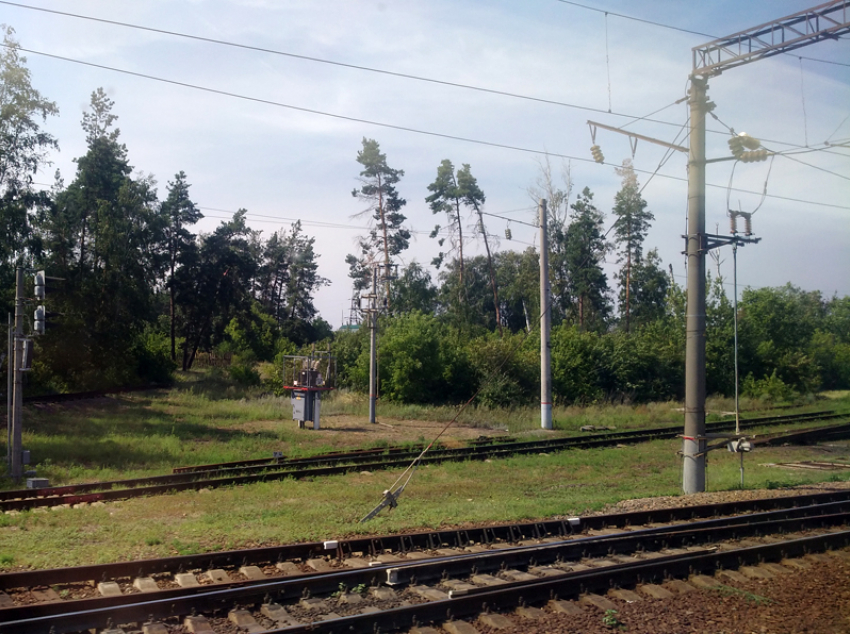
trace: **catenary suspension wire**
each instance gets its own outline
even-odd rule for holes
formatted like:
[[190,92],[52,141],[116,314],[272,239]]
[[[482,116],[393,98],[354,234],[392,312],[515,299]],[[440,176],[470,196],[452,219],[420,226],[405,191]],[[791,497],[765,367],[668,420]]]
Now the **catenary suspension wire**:
[[[20,47],[14,47],[18,50],[54,59],[120,73],[150,80],[243,100],[352,122],[439,138],[533,154],[569,159],[589,163],[597,163],[593,159],[499,143],[419,129],[317,110],[231,92],[127,70]],[[772,198],[824,207],[850,210],[850,206],[799,199],[773,194]],[[687,182],[686,178],[663,174],[659,174],[661,177],[682,182]],[[725,186],[707,183],[707,187],[722,188]],[[646,170],[634,168],[636,173],[650,173]],[[747,190],[735,190],[744,193],[760,193]],[[610,166],[619,167],[610,163],[602,163]]]
[[[708,38],[714,40],[718,39],[718,36],[706,33],[683,28],[650,20],[604,10],[599,8],[590,6],[571,0],[556,0],[559,2],[587,10],[602,13],[608,14],[625,19],[643,23],[658,27]],[[803,58],[808,60],[823,63],[842,66],[850,66],[850,64],[808,57]]]
[[[825,168],[805,162],[799,159],[794,158],[791,154],[814,152],[812,151],[825,152],[832,154],[837,154],[840,156],[847,156],[842,154],[833,152],[820,148],[807,148],[803,150],[771,151],[774,156],[778,155],[788,158],[808,167],[846,180],[850,180],[850,178],[843,174],[829,170]],[[709,114],[719,123],[727,129],[728,133],[734,136],[736,134],[733,128],[724,122],[715,114],[711,111]]]
[[[220,45],[289,57],[306,61],[325,64],[402,78],[525,100],[598,113],[607,113],[604,109],[598,108],[493,89],[392,71],[303,55],[211,38],[128,23],[21,4],[4,0],[0,0],[1,4],[48,13],[109,24],[129,28]],[[678,126],[677,123],[647,118],[652,114],[637,119],[670,126]],[[635,119],[633,115],[611,111],[610,100],[608,114],[631,119]],[[770,139],[771,143],[780,143],[792,146],[796,145]],[[628,16],[612,13],[615,16],[628,18]],[[666,25],[658,24],[658,26],[676,29]],[[824,61],[809,58],[813,61]]]
[[[641,194],[649,184],[660,169],[660,168],[664,166],[673,155],[674,149],[668,146],[658,165],[641,188],[637,194]],[[680,130],[674,138],[671,144],[676,144],[682,132],[688,129],[689,117],[682,126]],[[685,138],[689,137],[690,132],[689,131],[685,134]]]
[[[621,117],[632,118],[632,115],[611,111],[609,98],[609,109],[598,108],[494,89],[382,69],[320,58],[223,40],[123,22],[21,4],[4,0],[0,0],[0,4],[38,11],[150,32],[219,45],[293,58],[305,61],[324,64],[412,80],[530,101],[599,113],[606,113]],[[659,124],[674,125],[664,121],[652,121]]]

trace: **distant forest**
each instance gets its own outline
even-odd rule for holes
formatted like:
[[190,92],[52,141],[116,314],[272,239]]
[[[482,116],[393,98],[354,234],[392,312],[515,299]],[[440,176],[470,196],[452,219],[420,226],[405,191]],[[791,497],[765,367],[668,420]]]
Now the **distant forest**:
[[[46,166],[57,141],[40,126],[59,109],[36,91],[9,29],[0,56],[0,263],[0,302],[13,314],[16,266],[45,270],[51,279],[44,304],[48,312],[45,334],[35,337],[34,363],[26,381],[28,393],[74,391],[169,381],[176,369],[189,370],[208,352],[231,359],[228,370],[234,380],[280,390],[282,357],[309,346],[330,347],[338,358],[340,387],[367,390],[369,343],[366,327],[334,333],[313,305],[316,292],[329,281],[320,275],[313,239],[298,223],[265,237],[248,227],[244,208],[209,234],[193,232],[202,215],[191,195],[189,177],[181,171],[168,181],[163,201],[151,176],[135,176],[113,114],[114,103],[98,88],[81,122],[87,145],[68,184],[58,174],[49,192],[34,188],[33,177]],[[356,158],[361,185],[350,193],[362,202],[371,229],[360,239],[355,253],[346,256],[355,300],[372,293],[374,270],[382,272],[375,284],[383,310],[379,322],[379,369],[381,398],[414,403],[457,403],[477,392],[483,405],[508,406],[533,403],[539,394],[539,254],[533,247],[521,252],[500,250],[498,237],[488,232],[483,206],[486,198],[469,165],[443,160],[423,197],[434,214],[435,276],[417,262],[396,266],[410,239],[399,186],[405,171],[391,168],[377,141],[364,138]],[[587,187],[573,197],[569,174],[557,185],[547,162],[529,194],[549,201],[549,270],[551,280],[553,392],[558,403],[642,402],[683,397],[686,296],[654,249],[644,243],[654,217],[628,161],[619,172],[622,183],[608,214],[611,229],[606,233],[606,215]],[[850,298],[827,297],[791,286],[744,290],[739,306],[739,353],[743,392],[752,396],[782,400],[824,389],[850,389]],[[733,310],[721,277],[709,279],[707,321],[708,393],[733,394]],[[602,263],[614,259],[619,268],[610,280]],[[485,255],[469,256],[473,243],[484,247]],[[31,332],[32,302],[27,307],[27,333]],[[32,297],[32,276],[28,275],[27,297]]]

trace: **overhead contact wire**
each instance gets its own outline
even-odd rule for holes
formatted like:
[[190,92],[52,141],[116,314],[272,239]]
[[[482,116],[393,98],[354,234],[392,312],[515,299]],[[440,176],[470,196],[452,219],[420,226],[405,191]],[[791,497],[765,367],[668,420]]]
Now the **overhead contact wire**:
[[[544,155],[590,163],[596,163],[593,159],[540,150],[526,148],[419,129],[317,110],[256,97],[252,97],[222,90],[137,72],[84,61],[16,46],[17,50],[67,62],[83,65],[128,75],[219,95],[293,110],[368,125],[440,138],[532,154]],[[819,202],[771,194],[772,198],[824,207],[850,210],[850,206]],[[687,182],[686,178],[663,174],[662,177],[682,182]],[[723,186],[706,182],[707,187],[723,188]],[[636,173],[650,173],[646,170],[634,168]],[[744,193],[760,193],[747,190],[735,190]],[[9,44],[1,44],[9,49]],[[607,165],[616,166],[610,163],[603,163]]]

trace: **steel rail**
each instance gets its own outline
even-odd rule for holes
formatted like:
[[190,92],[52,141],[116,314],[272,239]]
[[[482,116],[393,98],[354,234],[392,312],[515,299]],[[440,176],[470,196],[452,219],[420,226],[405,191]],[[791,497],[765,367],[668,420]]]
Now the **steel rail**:
[[376,631],[392,631],[412,627],[424,622],[439,622],[478,615],[492,606],[502,610],[512,609],[527,603],[543,602],[547,597],[574,598],[585,592],[606,592],[613,583],[628,587],[651,581],[660,581],[667,576],[686,577],[692,573],[714,572],[719,569],[782,559],[835,548],[845,548],[850,542],[850,530],[838,533],[806,538],[774,544],[712,553],[700,553],[625,564],[594,570],[575,572],[534,582],[518,582],[485,588],[463,595],[454,593],[449,599],[396,608],[377,613],[344,617],[295,626],[268,630],[268,634],[320,634],[338,632],[357,634],[370,634]]
[[[375,584],[383,574],[394,584],[438,578],[444,574],[467,575],[473,570],[494,570],[506,565],[521,566],[592,556],[634,552],[648,545],[665,548],[687,546],[728,538],[730,530],[737,537],[761,534],[764,530],[797,531],[805,528],[844,525],[850,520],[850,512],[845,512],[809,517],[785,518],[773,521],[761,516],[757,522],[743,524],[738,520],[725,527],[717,520],[694,526],[669,529],[649,529],[615,536],[593,537],[561,543],[521,547],[406,564],[386,564],[369,569],[292,577],[281,580],[252,582],[189,589],[159,591],[155,597],[142,594],[22,606],[0,610],[0,632],[37,632],[48,623],[56,634],[90,628],[103,627],[106,619],[120,623],[187,614],[194,610],[207,611],[226,608],[236,603],[258,602],[262,599],[291,600],[305,595],[328,594],[343,586]],[[634,569],[648,570],[668,562],[694,561],[694,555],[688,554],[606,568],[609,572],[607,578],[622,583],[622,571]],[[552,589],[585,574],[572,572],[551,579],[501,586],[508,591],[519,588]],[[843,539],[828,542],[843,546],[850,542],[850,531],[840,531]],[[492,591],[485,589],[471,590],[463,595],[487,595]],[[764,550],[757,546],[744,551]],[[547,596],[536,592],[532,596]]]
[[387,551],[402,553],[409,551],[444,548],[462,548],[472,544],[512,543],[555,537],[564,539],[586,530],[597,530],[686,521],[743,514],[747,517],[766,512],[813,508],[850,501],[850,489],[823,493],[651,510],[581,517],[572,523],[566,519],[559,519],[476,527],[334,540],[337,546],[329,550],[323,541],[220,552],[65,568],[9,572],[0,574],[0,590],[23,587],[47,586],[97,580],[139,577],[179,571],[204,570],[311,558],[329,555],[341,558],[356,553],[363,553],[374,556]]
[[[207,477],[200,479],[196,473],[172,474],[142,478],[32,489],[0,491],[0,511],[23,510],[32,508],[115,500],[162,494],[172,491],[193,490],[211,487],[247,484],[281,479],[343,474],[353,470],[375,470],[406,466],[421,454],[420,451],[401,451],[389,454],[333,454],[284,461],[267,465],[199,472]],[[679,436],[679,426],[598,435],[500,444],[479,445],[465,448],[433,450],[420,461],[433,464],[445,461],[480,460],[547,451],[556,451],[605,447],[626,442],[634,443]],[[843,418],[841,413],[795,415],[775,420],[775,425],[806,420],[824,420]],[[767,424],[763,419],[743,420],[741,428],[750,428]],[[714,422],[709,429],[717,431],[733,428],[733,422]]]

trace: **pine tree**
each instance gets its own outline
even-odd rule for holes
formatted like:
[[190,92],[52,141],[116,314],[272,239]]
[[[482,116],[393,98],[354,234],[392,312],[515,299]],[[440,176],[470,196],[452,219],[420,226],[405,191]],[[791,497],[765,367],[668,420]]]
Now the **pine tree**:
[[162,204],[161,210],[168,224],[166,234],[169,264],[169,276],[168,280],[169,294],[169,311],[171,354],[172,360],[176,360],[176,300],[177,292],[175,274],[176,268],[188,250],[196,248],[195,235],[191,233],[187,227],[198,222],[203,216],[189,196],[189,185],[186,181],[186,174],[181,170],[175,177],[174,181],[168,183],[168,196]]
[[389,298],[389,275],[393,257],[397,255],[409,247],[410,232],[402,226],[406,218],[400,211],[406,204],[406,200],[400,197],[396,189],[396,185],[404,175],[404,171],[391,168],[387,163],[386,155],[380,152],[379,142],[363,137],[362,148],[357,155],[357,161],[363,168],[360,173],[361,186],[352,190],[352,196],[367,203],[368,207],[354,217],[369,215],[370,228],[368,236],[360,239],[361,257],[350,256],[346,258],[351,270],[350,276],[355,277],[355,288],[363,288],[362,270],[382,255],[386,284],[386,297]]
[[622,187],[616,195],[613,213],[616,217],[614,228],[614,239],[618,246],[618,262],[622,265],[618,276],[620,284],[619,303],[620,314],[624,319],[625,331],[629,333],[631,312],[633,307],[634,281],[633,269],[642,265],[643,251],[643,244],[654,216],[650,211],[646,210],[647,203],[641,196],[636,175],[630,162],[627,158],[623,163],[623,167],[616,170],[622,179]]
[[609,290],[606,275],[600,266],[609,248],[602,231],[605,216],[593,204],[593,195],[589,188],[585,188],[571,207],[571,221],[567,233],[564,255],[569,278],[569,291],[574,300],[569,312],[581,329],[604,330],[611,311],[608,295]]

